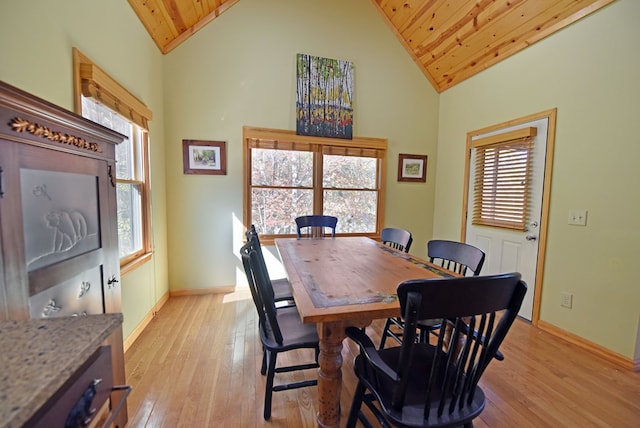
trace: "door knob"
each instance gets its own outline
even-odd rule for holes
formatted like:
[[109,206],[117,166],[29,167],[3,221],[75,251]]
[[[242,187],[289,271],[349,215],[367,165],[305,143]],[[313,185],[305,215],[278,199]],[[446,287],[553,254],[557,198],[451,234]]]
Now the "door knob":
[[537,236],[533,235],[526,235],[525,238],[527,241],[533,241],[537,240]]

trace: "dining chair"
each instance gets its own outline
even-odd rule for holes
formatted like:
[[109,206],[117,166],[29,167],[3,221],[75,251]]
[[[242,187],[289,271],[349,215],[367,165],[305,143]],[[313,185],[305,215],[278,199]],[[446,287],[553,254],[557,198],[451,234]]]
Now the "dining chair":
[[[354,370],[358,380],[346,426],[354,427],[358,419],[366,426],[372,426],[360,408],[364,402],[383,426],[422,427],[473,427],[472,421],[485,409],[485,395],[478,383],[517,316],[527,288],[519,273],[495,275],[421,279],[405,281],[399,284],[397,290],[404,326],[402,346],[377,350],[368,336],[361,329],[350,327],[346,329],[347,336],[358,344],[360,352],[354,361]],[[439,329],[435,343],[419,342],[416,335],[417,322],[421,319],[445,319],[448,327]]]
[[412,235],[409,231],[399,228],[390,228],[383,228],[381,232],[381,241],[386,245],[403,252],[408,253],[410,249],[413,240]]
[[[272,398],[274,392],[317,385],[317,378],[303,380],[299,380],[288,383],[274,385],[276,374],[318,368],[319,342],[316,325],[312,324],[303,324],[295,307],[276,308],[276,304],[268,273],[264,261],[253,246],[255,242],[249,241],[240,250],[241,257],[259,319],[259,330],[263,353],[261,369],[261,374],[267,376],[265,388],[265,394],[263,416],[266,421],[271,418]],[[314,351],[314,361],[310,362],[283,366],[277,366],[277,356],[281,353],[302,349],[310,349]]]
[[[427,253],[429,261],[451,271],[463,276],[470,274],[475,276],[479,275],[485,258],[485,253],[477,247],[465,243],[446,240],[432,240],[427,243]],[[398,343],[402,343],[403,320],[399,317],[387,318],[382,334],[379,349],[384,348],[387,337],[393,337]],[[419,321],[418,326],[419,335],[423,341],[427,341],[429,333],[432,333],[440,327],[441,320],[437,319],[425,319]]]
[[445,240],[432,240],[427,243],[427,254],[430,262],[438,264],[448,270],[453,271],[461,275],[479,275],[485,259],[485,253],[478,248],[469,244],[461,242]]
[[335,231],[337,224],[338,218],[333,216],[323,215],[307,215],[295,218],[295,221],[297,229],[297,237],[300,238],[304,237],[311,238],[321,238],[325,236],[325,228],[330,228],[332,238],[335,238]]
[[[284,302],[280,304],[294,305],[293,292],[290,284],[287,278],[279,278],[270,281],[272,285],[276,302]],[[254,241],[254,248],[258,253],[264,263],[264,257],[261,244],[255,226],[252,224],[247,230],[245,234],[247,241]]]

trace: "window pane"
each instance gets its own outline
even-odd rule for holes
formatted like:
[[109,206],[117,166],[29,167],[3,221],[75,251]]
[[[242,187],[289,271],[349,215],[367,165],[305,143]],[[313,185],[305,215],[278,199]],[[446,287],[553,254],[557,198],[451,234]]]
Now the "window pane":
[[131,126],[128,126],[126,134],[128,138],[116,146],[116,177],[119,179],[126,179],[131,180],[135,179],[134,170],[135,172],[134,163],[134,143],[131,134]]
[[143,231],[141,221],[142,216],[141,207],[141,189],[139,184],[133,184],[117,183],[117,212],[118,226],[119,254],[121,258],[142,250],[142,235]]
[[313,211],[313,191],[310,189],[269,189],[253,188],[251,193],[252,199],[252,222],[260,234],[296,234],[295,221],[296,216],[311,214]]
[[128,137],[120,144],[116,145],[116,177],[120,179],[125,179],[134,180],[134,159],[133,151],[134,149],[132,135],[132,124],[115,112],[104,106],[96,102],[91,98],[87,98],[82,96],[82,115],[87,118],[97,123],[122,134]]
[[94,101],[94,99],[81,96],[82,112],[82,116],[115,131],[125,135],[129,135],[129,131],[130,125],[128,121],[118,114],[110,109]]
[[310,152],[267,149],[251,149],[252,169],[252,186],[259,186],[263,185],[273,186],[311,187],[313,182],[313,154]]
[[325,190],[324,195],[324,214],[336,216],[339,219],[336,230],[337,233],[376,233],[377,192],[373,191],[365,191]]
[[350,156],[324,155],[323,161],[324,165],[323,180],[323,186],[326,188],[343,188],[366,189],[376,189],[377,159],[373,158]]

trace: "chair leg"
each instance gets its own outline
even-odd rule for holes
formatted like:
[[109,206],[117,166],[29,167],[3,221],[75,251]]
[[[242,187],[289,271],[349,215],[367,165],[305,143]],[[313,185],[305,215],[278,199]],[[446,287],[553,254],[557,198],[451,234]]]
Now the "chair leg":
[[267,378],[265,391],[264,414],[264,419],[266,420],[270,419],[271,414],[272,398],[274,379],[276,366],[276,362],[277,354],[265,349],[266,357],[268,363]]
[[267,352],[265,348],[263,346],[262,351],[262,358],[261,371],[260,371],[263,376],[266,374],[267,370],[267,361],[266,363],[267,356]]
[[349,414],[346,425],[347,428],[354,428],[356,425],[359,416],[363,398],[366,388],[362,382],[358,381],[358,383],[354,392],[354,396]]
[[424,327],[419,329],[419,342],[422,343],[428,343],[429,341],[429,334],[430,330],[428,328]]
[[381,337],[381,339],[380,344],[378,349],[380,350],[384,349],[385,342],[388,335],[388,331],[390,327],[392,321],[388,318],[385,323]]
[[402,329],[402,322],[401,318],[397,317],[398,318],[387,318],[385,325],[382,332],[380,344],[378,349],[380,350],[384,349],[384,346],[388,337],[390,337],[397,341],[400,344],[402,344],[402,338],[401,340],[402,332],[397,333],[391,330],[391,326],[394,325]]
[[366,417],[362,411],[360,411],[359,414],[359,419],[362,424],[365,428],[374,428],[372,424],[370,422]]

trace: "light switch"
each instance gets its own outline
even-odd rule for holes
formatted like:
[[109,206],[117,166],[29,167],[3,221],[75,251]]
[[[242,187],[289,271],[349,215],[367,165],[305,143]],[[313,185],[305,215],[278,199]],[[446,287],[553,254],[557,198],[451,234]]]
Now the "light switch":
[[587,214],[587,210],[569,210],[568,224],[573,225],[586,226]]

